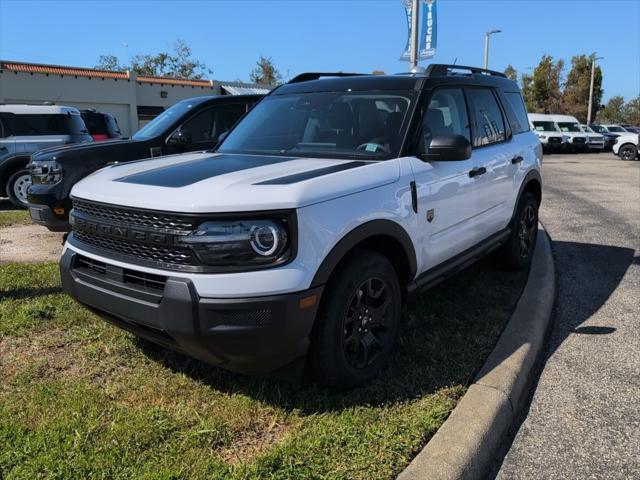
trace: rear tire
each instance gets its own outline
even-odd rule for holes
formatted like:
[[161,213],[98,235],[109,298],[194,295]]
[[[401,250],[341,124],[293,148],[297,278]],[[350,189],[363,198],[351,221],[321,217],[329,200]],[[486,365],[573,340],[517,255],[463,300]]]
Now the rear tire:
[[629,161],[637,159],[638,154],[638,150],[633,144],[627,144],[620,147],[618,154],[621,160]]
[[339,390],[352,388],[367,383],[377,376],[387,363],[398,332],[402,307],[402,296],[397,274],[389,260],[378,252],[362,249],[341,265],[331,278],[323,294],[323,300],[312,332],[309,354],[309,368],[312,375],[319,384]]
[[538,230],[538,204],[534,195],[528,192],[524,192],[519,201],[514,218],[512,222],[510,235],[507,241],[497,253],[498,258],[508,269],[519,270],[527,267],[530,265],[536,243]]
[[25,209],[28,205],[27,200],[27,191],[29,186],[31,185],[31,181],[29,172],[26,168],[22,168],[13,173],[9,178],[6,187],[7,194],[12,204],[19,208]]

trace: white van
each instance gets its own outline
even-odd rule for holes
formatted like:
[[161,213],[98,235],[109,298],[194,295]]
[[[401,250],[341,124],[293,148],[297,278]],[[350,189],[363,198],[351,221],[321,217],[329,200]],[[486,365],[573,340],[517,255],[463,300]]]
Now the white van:
[[553,114],[548,116],[556,123],[563,135],[568,136],[568,146],[570,151],[575,152],[585,152],[589,150],[588,142],[589,144],[588,136],[583,132],[579,122],[575,117],[567,115],[559,115]]
[[531,129],[536,134],[542,145],[545,152],[555,151],[556,152],[565,150],[568,137],[563,136],[559,128],[549,114],[543,114],[529,113],[528,117]]

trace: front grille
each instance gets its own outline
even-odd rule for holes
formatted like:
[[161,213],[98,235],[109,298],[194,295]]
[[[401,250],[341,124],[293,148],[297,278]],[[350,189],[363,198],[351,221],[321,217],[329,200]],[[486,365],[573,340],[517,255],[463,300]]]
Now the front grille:
[[557,137],[551,137],[548,139],[549,143],[561,143],[562,141],[562,139]]
[[586,139],[582,137],[575,137],[574,140],[575,143],[585,143],[586,141]]
[[148,261],[166,264],[183,265],[195,265],[195,259],[190,250],[184,248],[172,247],[162,247],[141,243],[134,243],[128,240],[122,240],[99,235],[83,231],[74,230],[73,237],[79,241],[98,248],[104,250]]
[[123,279],[124,283],[134,284],[142,287],[146,289],[163,290],[166,283],[166,277],[127,269],[123,269]]
[[93,276],[104,277],[108,277],[112,280],[116,279],[122,283],[135,285],[146,290],[150,289],[152,290],[163,291],[167,280],[166,276],[159,275],[133,270],[120,268],[113,265],[107,265],[106,263],[78,254],[74,260],[73,269],[83,271],[89,273]]
[[197,227],[197,223],[194,219],[168,214],[150,211],[145,211],[105,205],[79,200],[73,200],[73,207],[75,211],[86,216],[107,221],[119,225],[170,232],[183,233],[189,233]]

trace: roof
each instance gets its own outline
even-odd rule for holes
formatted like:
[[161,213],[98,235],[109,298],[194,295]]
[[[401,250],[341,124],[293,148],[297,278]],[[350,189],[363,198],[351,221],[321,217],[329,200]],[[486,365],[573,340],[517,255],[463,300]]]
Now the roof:
[[275,90],[274,94],[278,95],[283,94],[317,92],[342,91],[357,91],[390,90],[402,91],[418,89],[420,88],[426,77],[422,76],[408,75],[356,75],[358,76],[338,77],[327,77],[295,83],[284,84]]
[[265,95],[272,91],[268,88],[230,85],[221,84],[221,87],[231,95]]
[[79,110],[73,107],[54,105],[38,105],[16,104],[7,104],[5,105],[0,105],[0,112],[6,112],[18,114],[67,114],[65,113],[79,114]]
[[[128,71],[111,71],[99,69],[86,68],[44,64],[9,61],[0,61],[0,69],[18,72],[43,74],[52,75],[61,75],[78,76],[92,78],[103,78],[129,80],[135,79]],[[141,83],[175,85],[210,88],[214,87],[212,80],[198,80],[168,77],[164,77],[141,75],[136,75],[135,80]]]

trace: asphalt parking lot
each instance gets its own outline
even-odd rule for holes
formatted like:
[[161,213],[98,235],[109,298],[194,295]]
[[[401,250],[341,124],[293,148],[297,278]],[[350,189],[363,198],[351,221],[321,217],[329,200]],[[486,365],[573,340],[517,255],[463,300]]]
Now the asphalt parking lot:
[[533,393],[532,400],[497,476],[501,480],[524,479],[596,478],[619,479],[640,478],[640,256],[640,162],[623,162],[609,153],[594,155],[552,155],[545,157],[543,170],[544,194],[540,217],[552,238],[558,289],[553,326],[541,375]]

